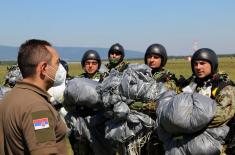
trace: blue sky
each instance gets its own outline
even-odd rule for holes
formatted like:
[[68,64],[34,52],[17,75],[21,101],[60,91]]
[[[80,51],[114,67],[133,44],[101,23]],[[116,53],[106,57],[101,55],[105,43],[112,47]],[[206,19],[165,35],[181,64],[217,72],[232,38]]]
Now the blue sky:
[[42,0],[38,1],[26,0],[10,0],[6,1],[2,1],[0,7],[0,45],[18,46],[27,39],[34,38],[44,39],[50,41],[53,45],[58,46],[89,47],[103,47],[108,48],[114,43],[118,42],[122,44],[125,49],[134,50],[145,52],[146,48],[153,43],[159,43],[165,46],[169,55],[180,55],[192,53],[193,45],[197,45],[198,48],[205,47],[213,49],[217,53],[235,53],[235,0],[229,0],[164,0],[120,0],[116,1],[106,0],[71,0],[67,1],[57,0]]

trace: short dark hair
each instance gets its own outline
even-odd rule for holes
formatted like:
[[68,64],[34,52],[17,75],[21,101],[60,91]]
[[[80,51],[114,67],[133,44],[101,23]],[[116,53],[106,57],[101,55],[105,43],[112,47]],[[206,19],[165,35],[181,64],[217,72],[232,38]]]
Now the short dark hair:
[[32,40],[28,40],[20,46],[18,54],[18,59],[17,57],[18,65],[19,67],[23,77],[24,78],[34,75],[35,73],[36,66],[42,61],[46,61],[46,62],[50,63],[52,57],[46,46],[51,46],[51,44],[45,40],[31,39]]

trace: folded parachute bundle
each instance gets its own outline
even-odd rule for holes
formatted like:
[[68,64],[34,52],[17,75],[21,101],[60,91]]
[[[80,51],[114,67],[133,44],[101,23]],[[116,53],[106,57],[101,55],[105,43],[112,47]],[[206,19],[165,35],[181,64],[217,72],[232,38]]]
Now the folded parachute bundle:
[[[69,81],[64,94],[64,104],[67,110],[74,112],[74,106],[85,106],[92,107],[99,106],[101,117],[97,117],[98,115],[93,116],[88,119],[88,117],[83,119],[77,117],[77,122],[74,128],[81,137],[85,137],[91,142],[93,146],[99,146],[101,150],[106,150],[102,146],[106,147],[107,141],[114,149],[119,143],[123,143],[127,142],[137,135],[144,135],[155,127],[155,121],[149,117],[149,116],[139,112],[130,110],[128,106],[136,100],[141,101],[155,101],[163,91],[162,84],[157,84],[151,76],[151,69],[145,65],[131,65],[122,73],[112,69],[109,76],[104,79],[102,83],[98,83],[89,79],[77,78]],[[102,130],[98,130],[101,126]],[[94,150],[99,150],[98,148]]]
[[103,106],[107,112],[109,120],[105,124],[105,138],[109,140],[114,146],[118,143],[122,143],[127,142],[133,138],[141,133],[147,132],[151,130],[155,127],[155,121],[151,119],[148,115],[129,109],[129,105],[136,101],[136,100],[145,102],[148,101],[153,101],[157,99],[161,94],[163,89],[162,84],[157,83],[151,76],[151,70],[148,66],[144,65],[129,65],[128,68],[121,73],[115,70],[111,70],[109,76],[96,88],[101,97]]
[[229,128],[225,125],[214,128],[208,128],[208,125],[211,121],[215,115],[216,111],[216,102],[210,98],[206,96],[196,93],[182,93],[177,95],[171,91],[166,91],[159,99],[159,105],[157,111],[157,129],[159,137],[164,143],[167,155],[180,155],[184,154],[191,155],[195,155],[199,154],[201,155],[216,154],[220,154],[224,140],[227,134],[228,134]]
[[73,107],[79,106],[96,107],[100,103],[100,99],[99,95],[96,90],[96,87],[99,83],[95,81],[85,78],[75,78],[73,79],[68,81],[67,87],[66,88],[64,92],[64,103],[63,103],[67,111],[74,111],[76,108]]
[[122,143],[130,141],[132,138],[138,135],[142,132],[144,131],[148,131],[155,126],[155,121],[153,120],[147,115],[140,112],[134,111],[136,110],[131,110],[127,117],[127,120],[125,121],[121,121],[117,122],[114,120],[110,120],[107,122],[106,123],[105,134],[105,138],[109,140],[112,144]]
[[158,98],[161,93],[162,89],[163,91],[162,84],[163,83],[156,83],[156,81],[151,75],[151,68],[144,64],[138,65],[132,64],[124,71],[123,75],[123,79],[122,79],[120,88],[122,95],[129,99],[129,98],[135,100],[139,100],[143,102],[154,101]]

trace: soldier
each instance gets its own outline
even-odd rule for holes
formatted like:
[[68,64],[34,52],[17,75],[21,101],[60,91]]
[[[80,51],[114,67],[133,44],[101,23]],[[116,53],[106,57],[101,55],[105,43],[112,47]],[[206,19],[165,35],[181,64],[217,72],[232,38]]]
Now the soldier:
[[147,65],[151,68],[152,68],[152,74],[154,79],[158,82],[162,82],[168,89],[177,90],[177,80],[175,76],[176,75],[172,73],[168,70],[163,67],[167,64],[166,63],[168,58],[167,55],[166,49],[160,44],[153,44],[149,46],[146,51],[144,60]]
[[[129,63],[128,63],[124,61],[123,60],[125,56],[125,54],[123,46],[118,43],[114,44],[110,47],[110,48],[108,52],[108,55],[109,63],[108,63],[105,65],[108,70],[109,73],[113,68],[119,71],[119,72],[123,72],[123,70],[125,70],[127,68]],[[108,76],[108,73],[106,73],[105,77]]]
[[[182,90],[185,92],[196,92],[209,97],[215,100],[217,104],[217,108],[216,113],[213,119],[209,125],[208,127],[217,127],[221,125],[226,124],[234,117],[235,107],[235,86],[233,82],[229,78],[227,74],[218,73],[218,59],[216,53],[212,50],[207,48],[203,48],[198,50],[193,54],[191,62],[191,66],[193,74],[191,78],[190,76],[188,86],[184,87]],[[230,133],[231,131],[234,135],[234,131],[230,130]],[[230,143],[226,143],[230,145],[232,144]]]
[[50,95],[46,92],[50,87],[58,85],[62,83],[61,75],[59,67],[59,55],[49,42],[43,40],[31,39],[22,44],[19,49],[18,58],[18,64],[23,77],[23,81],[17,81],[14,87],[5,97],[2,101],[0,125],[3,129],[5,154],[12,155],[32,154],[36,155],[47,154],[67,154],[66,146],[65,142],[66,138],[66,126],[60,117],[58,113],[53,107],[50,102]]
[[84,71],[85,72],[80,75],[79,76],[79,77],[92,79],[96,81],[101,82],[102,80],[102,75],[99,71],[101,64],[101,60],[99,54],[98,55],[97,51],[93,50],[89,50],[85,52],[83,56],[81,61],[82,67]]
[[[85,72],[78,76],[81,78],[86,78],[91,79],[98,82],[102,82],[103,78],[102,73],[99,72],[99,71],[101,64],[101,59],[97,51],[93,50],[89,50],[84,53],[84,54],[81,61],[82,67],[84,71]],[[88,140],[79,137],[75,138],[74,132],[73,130],[70,137],[70,141],[73,148],[74,152],[75,155],[92,155],[93,153],[93,151]],[[88,116],[92,116],[96,114],[98,110],[98,109],[86,107],[87,106],[77,106],[76,108],[76,112],[75,117],[82,117],[84,118]]]
[[[166,88],[177,91],[177,80],[174,74],[165,69],[164,67],[167,61],[167,54],[165,48],[160,44],[152,44],[147,48],[144,59],[146,65],[148,65],[152,70],[152,75],[156,82],[160,82],[164,84]],[[158,140],[157,134],[155,130],[153,130],[149,140],[144,146],[141,151],[141,154],[156,154],[160,155],[165,153],[163,147],[162,142]],[[156,120],[156,108],[157,106],[156,101],[152,101],[147,103],[137,102],[133,103],[130,107],[131,109],[139,111],[148,115],[154,120]]]
[[[152,44],[147,48],[144,59],[146,65],[148,65],[152,70],[152,75],[156,82],[160,82],[164,84],[165,87],[172,90],[177,91],[177,80],[175,76],[176,75],[172,73],[168,70],[164,68],[165,65],[167,61],[167,54],[165,48],[160,44]],[[145,113],[151,116],[154,120],[156,119],[156,115],[155,113],[156,109],[156,105],[155,101],[153,101],[149,103],[140,103],[136,102],[136,103],[131,105],[131,108],[137,110],[141,110]]]
[[[146,51],[144,60],[146,65],[147,65],[152,69],[152,73],[153,77],[156,81],[157,82],[162,82],[166,88],[176,91],[177,91],[177,80],[175,76],[176,75],[172,73],[168,70],[163,67],[166,65],[168,59],[166,50],[164,46],[160,44],[153,44],[148,47]],[[164,153],[164,149],[162,143],[158,139],[156,135],[157,135],[154,130],[151,136],[150,140],[146,145],[146,147],[144,151],[147,151],[147,154],[151,154],[151,152],[154,152],[159,155]],[[149,108],[148,111],[149,115],[155,120],[156,120],[156,115],[155,113],[157,104],[156,106],[155,100],[154,102],[148,103],[144,106]]]

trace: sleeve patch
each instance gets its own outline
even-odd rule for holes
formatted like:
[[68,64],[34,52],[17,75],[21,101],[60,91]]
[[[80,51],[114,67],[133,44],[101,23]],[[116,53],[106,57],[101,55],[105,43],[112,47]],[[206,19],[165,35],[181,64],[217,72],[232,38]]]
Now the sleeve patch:
[[42,143],[50,141],[52,141],[56,140],[55,131],[55,126],[53,116],[51,111],[47,110],[42,110],[44,111],[37,111],[32,113],[32,127],[35,133],[36,138],[37,142]]
[[39,119],[34,119],[33,121],[34,129],[36,130],[49,128],[49,123],[48,118],[43,118]]

